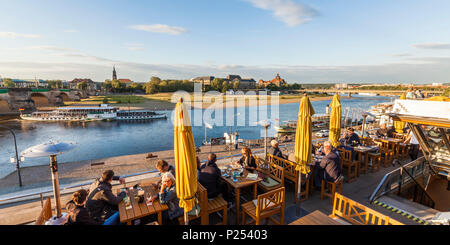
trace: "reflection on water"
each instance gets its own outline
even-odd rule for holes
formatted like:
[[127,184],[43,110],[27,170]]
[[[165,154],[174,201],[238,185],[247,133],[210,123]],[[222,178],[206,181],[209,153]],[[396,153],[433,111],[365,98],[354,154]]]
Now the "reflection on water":
[[[58,162],[67,162],[94,159],[115,156],[168,150],[173,148],[173,126],[170,120],[171,111],[164,111],[169,119],[165,120],[143,121],[83,122],[37,122],[16,120],[1,124],[11,128],[16,132],[19,153],[29,147],[49,141],[71,141],[77,143],[77,148],[58,157]],[[15,170],[15,165],[10,163],[9,158],[15,154],[14,149],[13,139],[8,131],[0,129],[0,178]],[[358,98],[341,100],[342,107],[361,108],[365,110],[378,103],[391,101],[390,97],[362,97]],[[237,130],[243,139],[254,139],[263,136],[263,128],[259,126],[234,126],[233,131]],[[279,120],[297,120],[299,103],[292,104],[284,104],[279,106]],[[230,126],[216,126],[212,129],[207,129],[207,137],[222,137],[224,132],[229,132]],[[28,158],[20,166],[31,166],[48,164],[48,158]],[[204,138],[204,127],[193,127],[194,138],[196,145],[200,145]],[[325,107],[332,101],[314,101],[312,103],[317,114],[325,114]],[[245,119],[247,125],[249,121],[249,108],[246,108]],[[268,134],[272,136],[275,132],[272,126]],[[222,120],[226,121],[226,114]],[[268,107],[269,116],[271,111]]]

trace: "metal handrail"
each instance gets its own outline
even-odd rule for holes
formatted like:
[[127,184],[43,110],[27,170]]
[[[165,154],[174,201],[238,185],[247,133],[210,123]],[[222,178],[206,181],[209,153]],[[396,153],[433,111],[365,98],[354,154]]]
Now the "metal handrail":
[[[431,202],[431,208],[434,208],[435,204],[434,200],[429,195],[426,191],[415,179],[401,164],[400,166],[407,175],[415,182],[416,186],[415,188],[419,187],[419,188],[422,192],[420,200],[422,200],[418,203],[424,204],[422,202],[424,193],[425,195]],[[416,190],[414,193],[414,201],[418,201],[416,199]],[[399,191],[400,193],[400,188]]]
[[[401,169],[402,168],[400,167],[396,169],[384,175],[384,176],[378,185],[375,190],[369,198],[369,203],[373,203],[378,197],[390,192],[396,188],[398,188],[398,185],[393,187],[392,188],[393,185],[399,183],[397,182],[390,183],[389,181],[395,177],[400,175],[400,179],[399,181],[403,182],[405,184],[410,182],[415,178],[408,177],[410,178],[402,178],[400,173]],[[412,168],[422,165],[423,165],[423,169],[418,173],[413,173],[413,175],[418,176],[418,175],[423,173],[425,166],[426,162],[424,157],[423,156],[411,162],[401,167]],[[386,188],[388,184],[390,185],[388,189],[387,191]]]

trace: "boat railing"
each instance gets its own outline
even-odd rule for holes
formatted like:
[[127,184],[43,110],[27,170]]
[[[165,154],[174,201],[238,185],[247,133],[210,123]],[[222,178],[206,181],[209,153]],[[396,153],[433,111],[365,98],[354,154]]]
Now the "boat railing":
[[[396,169],[386,174],[385,175],[375,190],[369,198],[370,204],[380,197],[386,194],[397,190],[401,191],[402,186],[406,186],[411,183],[415,181],[416,178],[424,174],[426,169],[427,163],[424,157],[421,157]],[[405,168],[408,174],[402,174]]]

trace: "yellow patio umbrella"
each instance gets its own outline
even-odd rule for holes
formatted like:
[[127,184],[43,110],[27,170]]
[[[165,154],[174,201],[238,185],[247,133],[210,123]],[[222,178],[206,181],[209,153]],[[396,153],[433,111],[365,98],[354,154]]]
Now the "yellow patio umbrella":
[[[395,121],[394,124],[395,129],[397,133],[403,133],[404,128],[406,123],[401,121]],[[406,93],[403,93],[400,97],[399,99],[401,100],[405,100],[406,98]]]
[[312,162],[312,121],[311,117],[315,112],[310,102],[309,98],[306,95],[302,98],[299,109],[297,126],[295,140],[295,160],[297,164],[296,170],[300,172],[299,177],[298,185],[297,202],[297,215],[300,216],[301,178],[301,173],[305,174],[309,174],[310,169],[308,164]]
[[197,190],[197,170],[196,153],[191,124],[187,108],[182,99],[176,105],[174,120],[174,152],[176,171],[176,184],[177,196],[179,199],[179,206],[185,210],[185,223],[188,224],[187,213],[195,207],[195,202],[194,198]]
[[333,147],[337,147],[340,145],[339,141],[341,130],[341,108],[340,97],[337,92],[333,97],[333,99],[330,105],[331,109],[330,119],[329,132],[329,140],[333,146]]

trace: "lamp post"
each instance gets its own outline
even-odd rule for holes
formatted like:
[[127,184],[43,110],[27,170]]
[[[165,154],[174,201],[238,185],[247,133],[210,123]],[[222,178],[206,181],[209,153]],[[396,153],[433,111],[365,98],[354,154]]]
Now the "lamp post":
[[361,116],[363,117],[362,130],[362,139],[364,139],[365,131],[366,118],[368,115],[369,114],[365,113]]
[[[13,130],[9,128],[4,126],[0,126],[0,128],[2,128],[6,129],[12,133],[14,141],[15,151],[16,156],[15,159],[16,165],[18,176],[19,182],[19,186],[21,187],[23,186],[22,183],[20,171],[20,166],[17,148],[16,137],[16,136]],[[13,160],[12,163],[14,163]],[[13,159],[12,157],[11,160]]]

